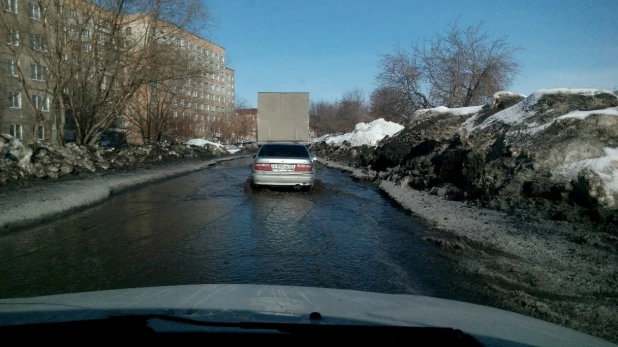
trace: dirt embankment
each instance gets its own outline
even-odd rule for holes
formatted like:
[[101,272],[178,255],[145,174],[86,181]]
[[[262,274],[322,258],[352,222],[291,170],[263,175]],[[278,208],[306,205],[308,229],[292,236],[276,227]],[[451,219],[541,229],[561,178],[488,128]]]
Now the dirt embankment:
[[323,142],[312,144],[312,152],[327,165],[351,172],[357,178],[375,182],[388,195],[432,226],[424,239],[445,250],[458,265],[459,271],[470,275],[470,282],[460,284],[463,289],[484,294],[494,299],[491,305],[567,326],[614,342],[618,342],[618,159],[618,99],[615,95],[595,90],[551,90],[536,93],[526,98],[510,93],[497,94],[493,102],[478,108],[458,109],[439,108],[420,111],[404,130],[372,147],[331,146]]
[[618,235],[618,96],[600,91],[586,90],[581,92],[549,92],[534,94],[525,99],[521,96],[507,93],[499,94],[493,102],[466,113],[458,109],[439,108],[421,111],[399,134],[383,140],[375,147],[332,146],[322,142],[312,144],[312,150],[316,156],[367,170],[375,180],[399,182],[405,178],[408,186],[453,200],[464,201],[533,220],[546,219],[571,222],[586,223],[588,228]]

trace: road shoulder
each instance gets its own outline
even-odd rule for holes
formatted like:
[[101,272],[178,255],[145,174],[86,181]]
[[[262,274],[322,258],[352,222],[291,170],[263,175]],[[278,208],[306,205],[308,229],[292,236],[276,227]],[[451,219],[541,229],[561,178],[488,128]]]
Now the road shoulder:
[[205,161],[180,163],[164,165],[151,169],[138,169],[133,171],[83,179],[66,180],[35,185],[19,189],[0,191],[0,230],[4,230],[27,226],[57,217],[98,204],[113,195],[148,184],[176,177],[203,169],[223,161],[227,161],[244,157],[242,156],[233,156],[214,159]]

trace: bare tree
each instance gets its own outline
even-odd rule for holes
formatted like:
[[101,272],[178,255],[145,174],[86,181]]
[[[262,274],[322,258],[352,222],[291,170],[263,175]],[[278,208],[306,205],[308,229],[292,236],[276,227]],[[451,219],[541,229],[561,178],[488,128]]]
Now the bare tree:
[[[449,107],[461,107],[480,104],[496,92],[507,88],[519,72],[519,64],[514,56],[519,49],[508,44],[506,37],[493,38],[483,31],[483,23],[465,28],[460,28],[457,21],[451,21],[444,34],[439,34],[430,40],[416,44],[408,51],[396,47],[395,53],[383,55],[380,64],[380,73],[375,77],[382,103],[386,99],[390,103],[396,103],[388,107],[399,112],[405,112],[408,118],[414,110],[442,105]],[[387,91],[396,95],[386,98]]]
[[356,88],[351,90],[344,92],[340,101],[339,102],[339,117],[342,123],[349,123],[344,125],[345,126],[352,125],[352,129],[357,123],[369,121],[369,115],[365,93],[360,89]]
[[391,87],[380,87],[373,91],[370,97],[370,118],[373,119],[383,118],[388,121],[400,123],[405,123],[407,120],[409,115],[414,112],[413,104],[406,101],[406,97],[400,89]]
[[332,102],[321,100],[311,102],[310,107],[310,128],[319,136],[327,134],[351,132],[359,122],[366,122],[370,120],[368,104],[365,97],[365,93],[359,89],[353,89],[345,92],[340,100],[336,100]]
[[337,101],[331,102],[323,100],[312,100],[310,106],[310,128],[319,136],[336,133],[339,132],[335,123],[337,116]]
[[422,60],[417,51],[409,52],[397,47],[394,53],[383,55],[380,64],[380,73],[376,76],[377,88],[392,91],[396,91],[397,100],[403,110],[409,111],[413,111],[420,108],[428,108],[433,106],[426,91],[426,84],[424,78]]
[[166,138],[177,137],[181,136],[176,131],[179,124],[184,123],[188,123],[183,118],[187,109],[183,99],[182,105],[179,96],[185,83],[184,81],[166,81],[161,83],[156,82],[147,88],[141,88],[135,95],[129,106],[125,117],[133,126],[140,135],[142,142],[156,141],[160,141]]
[[481,104],[496,92],[505,89],[512,81],[519,72],[519,65],[515,58],[515,54],[519,49],[508,44],[506,37],[492,38],[483,30],[482,23],[462,29],[458,27],[457,21],[452,21],[449,25],[446,34],[437,36],[422,47],[420,53],[422,57],[424,70],[430,88],[429,95],[433,103],[450,107],[462,107]]
[[[49,97],[56,115],[55,123],[59,131],[60,141],[65,140],[63,132],[67,122],[73,127],[76,143],[81,144],[95,144],[103,131],[125,112],[136,94],[153,83],[185,79],[210,70],[203,66],[197,66],[189,55],[181,52],[177,40],[187,34],[186,29],[196,29],[208,21],[207,11],[201,0],[89,0],[33,0],[29,5],[40,21],[14,20],[8,16],[2,16],[2,26],[9,31],[30,39],[30,45],[11,45],[11,53],[18,61],[22,58],[32,62],[25,68],[21,65],[18,70],[26,99],[35,107],[35,125],[40,123],[44,109],[50,107],[43,102]],[[37,97],[44,93],[46,98]]]
[[50,81],[49,77],[50,73],[47,65],[40,63],[54,53],[49,51],[49,38],[47,34],[49,29],[46,21],[41,20],[49,10],[46,6],[47,1],[39,1],[28,2],[27,11],[18,11],[18,3],[14,3],[14,8],[7,7],[0,18],[0,27],[6,34],[7,59],[8,68],[7,75],[17,77],[9,82],[9,95],[16,100],[20,108],[24,105],[24,114],[34,126],[33,132],[34,138],[38,135],[41,127],[45,125],[46,119],[45,115],[50,109],[50,100],[59,95],[59,92]]

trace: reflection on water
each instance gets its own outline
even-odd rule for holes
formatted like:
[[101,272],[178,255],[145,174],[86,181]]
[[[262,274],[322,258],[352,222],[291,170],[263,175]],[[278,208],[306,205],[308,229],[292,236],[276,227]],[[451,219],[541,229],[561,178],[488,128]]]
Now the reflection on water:
[[354,181],[340,172],[323,168],[317,172],[325,188],[318,192],[272,191],[244,192],[244,184],[250,172],[251,158],[227,162],[208,169],[116,196],[96,207],[63,219],[0,237],[0,298],[131,287],[207,283],[244,283],[328,287],[382,292],[444,295],[450,289],[444,280],[449,272],[449,265],[437,255],[436,247],[419,242],[421,229],[415,220],[383,199],[372,184]]

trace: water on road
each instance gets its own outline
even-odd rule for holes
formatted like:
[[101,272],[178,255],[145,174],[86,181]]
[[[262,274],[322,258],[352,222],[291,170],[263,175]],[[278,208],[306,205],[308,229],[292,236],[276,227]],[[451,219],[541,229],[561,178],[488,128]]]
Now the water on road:
[[29,296],[146,286],[221,283],[241,283],[309,286],[361,290],[386,293],[409,293],[465,300],[465,295],[453,289],[458,278],[449,259],[438,248],[421,240],[424,230],[420,222],[382,196],[374,185],[354,180],[339,171],[319,167],[318,175],[322,188],[312,192],[270,191],[250,192],[245,184],[250,171],[251,158],[224,162],[204,170],[115,196],[100,205],[58,220],[0,235],[0,298]]

